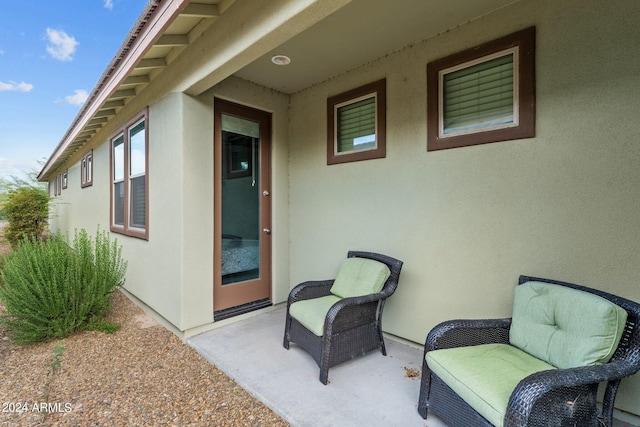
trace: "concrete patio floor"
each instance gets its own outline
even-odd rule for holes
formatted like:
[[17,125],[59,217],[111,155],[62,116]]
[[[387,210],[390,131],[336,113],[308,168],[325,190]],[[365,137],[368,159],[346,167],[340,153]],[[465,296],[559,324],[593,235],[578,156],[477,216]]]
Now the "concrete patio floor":
[[436,416],[423,420],[417,412],[417,403],[420,381],[419,376],[412,378],[406,374],[421,370],[422,350],[416,346],[410,346],[386,337],[387,357],[377,351],[329,369],[329,385],[323,385],[318,381],[319,369],[312,357],[294,343],[288,351],[282,346],[285,317],[285,308],[279,308],[229,323],[188,339],[190,345],[249,392],[294,426],[384,426],[447,427]]

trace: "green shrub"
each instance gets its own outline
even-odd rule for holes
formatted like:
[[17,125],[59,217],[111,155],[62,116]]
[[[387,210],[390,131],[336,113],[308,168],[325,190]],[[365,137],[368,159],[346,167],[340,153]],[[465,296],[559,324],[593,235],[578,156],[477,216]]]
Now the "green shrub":
[[46,191],[41,188],[31,187],[21,187],[13,190],[9,193],[3,206],[3,212],[5,213],[9,223],[5,230],[5,237],[14,249],[25,236],[31,239],[37,239],[41,238],[46,228],[49,211],[49,197]]
[[5,213],[4,205],[6,201],[6,199],[8,195],[6,193],[2,193],[0,189],[0,221],[4,221],[8,219],[8,216],[6,212]]
[[0,324],[4,325],[15,343],[33,342],[53,338],[63,338],[79,330],[94,329],[112,331],[118,327],[104,321],[110,306],[112,292],[123,285],[127,263],[121,259],[121,249],[115,241],[111,242],[108,234],[99,230],[94,240],[84,230],[76,231],[72,245],[59,233],[46,240],[23,239],[12,253],[6,256],[3,269],[0,273],[0,298],[6,306],[6,313],[0,317]]

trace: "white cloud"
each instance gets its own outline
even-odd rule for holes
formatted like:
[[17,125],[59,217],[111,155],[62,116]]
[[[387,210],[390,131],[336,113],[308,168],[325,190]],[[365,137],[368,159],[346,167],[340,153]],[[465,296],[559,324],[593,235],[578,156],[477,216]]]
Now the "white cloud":
[[76,105],[81,105],[85,102],[89,95],[85,90],[81,89],[76,89],[73,95],[69,95],[64,98],[65,102],[69,104]]
[[79,43],[74,37],[70,36],[61,30],[55,30],[47,27],[47,40],[50,42],[46,49],[47,51],[52,57],[61,61],[71,61],[76,50],[76,48]]
[[113,0],[104,0],[104,7],[110,10],[114,9],[113,8]]
[[14,81],[4,82],[0,81],[0,92],[6,91],[29,92],[34,88],[33,84],[26,83],[24,82],[18,83]]

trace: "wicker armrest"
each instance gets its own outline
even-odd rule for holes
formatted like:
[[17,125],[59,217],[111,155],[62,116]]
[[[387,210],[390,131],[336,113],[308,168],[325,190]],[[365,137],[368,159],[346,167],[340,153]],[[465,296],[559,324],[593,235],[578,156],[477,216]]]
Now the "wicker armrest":
[[328,312],[325,321],[325,334],[335,333],[346,330],[356,328],[364,324],[368,324],[376,319],[376,312],[379,301],[386,298],[383,294],[378,293],[362,296],[344,298],[334,304]]
[[387,297],[382,293],[375,293],[377,294],[372,294],[361,296],[353,297],[349,297],[341,299],[337,304],[339,304],[345,307],[350,306],[359,305],[378,301]]
[[[533,395],[538,395],[555,388],[565,387],[588,384],[594,384],[602,382],[624,378],[632,375],[637,371],[631,363],[624,361],[613,361],[605,364],[572,368],[543,371],[533,374],[521,381],[516,390],[525,390],[531,388],[531,384],[538,384],[534,387],[538,389]],[[545,384],[541,388],[540,384]]]
[[330,290],[334,280],[325,280],[323,281],[309,281],[301,283],[294,287],[290,292],[288,299],[288,306],[295,302],[330,295]]
[[[558,412],[558,403],[566,406],[565,410],[579,411],[581,405],[594,406],[596,404],[587,399],[595,399],[595,393],[584,393],[584,386],[591,386],[596,390],[599,383],[607,381],[615,381],[633,374],[636,370],[632,363],[624,361],[613,361],[606,364],[565,369],[550,370],[538,372],[527,377],[520,382],[514,390],[509,401],[507,410],[508,418],[507,425],[529,425],[534,408],[543,414],[551,412]],[[605,425],[611,425],[612,409],[605,400],[605,406],[603,410],[603,416],[609,420]],[[559,394],[567,397],[563,399],[558,399]]]
[[427,336],[425,344],[425,353],[432,350],[493,343],[509,344],[509,330],[511,323],[511,318],[506,318],[502,319],[462,320],[456,320],[446,321],[434,327]]

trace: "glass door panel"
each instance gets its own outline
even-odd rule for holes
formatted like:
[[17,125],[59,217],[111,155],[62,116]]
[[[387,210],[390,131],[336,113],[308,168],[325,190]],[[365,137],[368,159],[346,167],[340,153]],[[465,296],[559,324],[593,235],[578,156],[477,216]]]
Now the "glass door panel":
[[223,171],[222,182],[222,251],[221,255],[222,285],[260,278],[260,204],[259,191],[260,163],[256,161],[259,157],[259,123],[245,119],[222,114],[222,167]]

